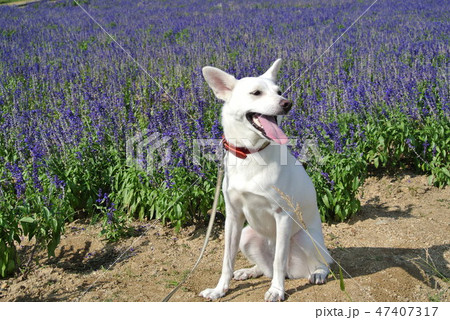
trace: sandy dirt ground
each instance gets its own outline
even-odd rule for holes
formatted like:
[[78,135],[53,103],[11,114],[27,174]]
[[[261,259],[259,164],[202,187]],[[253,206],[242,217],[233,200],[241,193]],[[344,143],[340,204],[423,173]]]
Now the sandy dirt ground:
[[[330,276],[326,285],[316,286],[308,284],[306,279],[286,280],[286,301],[450,301],[449,281],[450,275],[450,188],[438,189],[427,185],[426,177],[403,173],[396,176],[368,177],[360,195],[362,206],[361,212],[347,222],[323,226],[327,246],[336,262],[332,267],[335,273],[339,274],[339,263],[344,273],[345,292],[340,289],[340,281]],[[111,245],[101,240],[99,226],[77,221],[68,226],[54,258],[48,259],[43,251],[37,254],[39,261],[33,264],[29,273],[0,281],[0,301],[160,301],[187,275],[197,259],[206,231],[205,225],[185,227],[179,234],[155,221],[135,223],[136,235]],[[171,301],[204,301],[197,295],[202,289],[215,286],[220,274],[223,251],[223,216],[218,218],[205,255],[198,268],[176,294],[172,297]],[[256,279],[241,281],[232,281],[229,293],[218,301],[263,301],[264,294],[270,285],[270,279],[261,277]],[[21,261],[27,261],[33,244],[25,244],[20,249]],[[235,264],[237,268],[251,266],[240,253]]]

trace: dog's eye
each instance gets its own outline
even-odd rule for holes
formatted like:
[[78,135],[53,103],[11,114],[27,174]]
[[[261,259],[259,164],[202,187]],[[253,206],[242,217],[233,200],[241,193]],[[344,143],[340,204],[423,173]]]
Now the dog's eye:
[[256,90],[250,93],[251,94],[257,96],[261,95],[262,92],[260,90]]
[[281,96],[282,94],[281,90],[279,90],[278,89],[277,94]]

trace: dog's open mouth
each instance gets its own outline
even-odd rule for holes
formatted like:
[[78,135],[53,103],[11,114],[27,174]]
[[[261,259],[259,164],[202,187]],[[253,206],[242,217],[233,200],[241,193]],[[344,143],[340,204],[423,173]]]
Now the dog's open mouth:
[[255,113],[247,113],[246,115],[247,119],[252,125],[255,128],[263,134],[266,138],[275,142],[279,144],[285,144],[288,142],[288,138],[282,130],[277,124],[276,116],[272,116]]

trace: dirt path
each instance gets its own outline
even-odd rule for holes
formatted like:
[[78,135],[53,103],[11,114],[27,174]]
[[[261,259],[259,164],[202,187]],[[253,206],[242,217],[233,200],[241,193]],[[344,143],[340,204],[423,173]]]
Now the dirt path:
[[[396,177],[369,178],[363,188],[361,214],[347,222],[324,227],[326,243],[333,257],[347,273],[345,277],[346,292],[340,291],[339,282],[331,278],[327,284],[320,286],[310,286],[305,279],[286,281],[287,301],[393,301],[450,301],[449,281],[450,269],[450,188],[440,189],[427,186],[426,177],[403,174]],[[99,227],[76,222],[69,226],[54,259],[48,260],[40,253],[40,264],[34,267],[27,277],[20,276],[14,279],[0,280],[0,301],[160,301],[184,276],[196,261],[205,233],[205,227],[190,227],[177,234],[157,223],[135,224],[138,235],[114,245],[105,244],[99,239]],[[197,270],[180,291],[173,297],[171,301],[203,301],[197,295],[203,288],[215,286],[220,274],[223,249],[223,234],[220,221],[216,225],[213,238],[208,247],[206,255]],[[220,301],[261,301],[270,284],[270,279],[262,277],[248,281],[232,281],[229,293]],[[236,267],[249,266],[245,258],[239,254]],[[25,245],[20,251],[24,261],[31,248]],[[338,273],[338,268],[334,264],[333,270]],[[126,248],[131,249],[122,255]]]

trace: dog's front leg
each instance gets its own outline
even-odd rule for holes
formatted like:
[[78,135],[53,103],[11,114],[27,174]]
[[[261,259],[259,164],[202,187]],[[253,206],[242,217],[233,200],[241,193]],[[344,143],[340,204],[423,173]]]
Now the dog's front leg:
[[275,251],[273,265],[273,276],[271,286],[265,295],[265,301],[271,302],[284,300],[284,285],[290,248],[290,242],[292,223],[292,218],[286,214],[278,214],[275,216],[276,224],[276,238]]
[[229,287],[229,283],[233,275],[234,264],[236,255],[239,247],[239,243],[243,226],[245,220],[243,214],[238,214],[229,210],[230,206],[227,205],[227,214],[225,224],[225,249],[221,276],[216,287],[203,290],[199,295],[210,300],[214,300],[224,296]]

